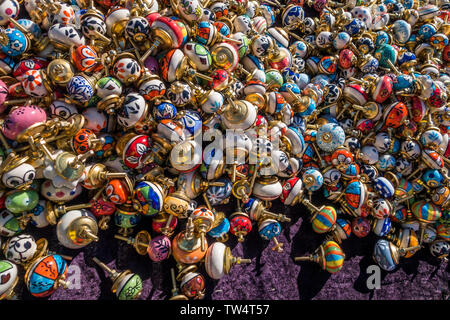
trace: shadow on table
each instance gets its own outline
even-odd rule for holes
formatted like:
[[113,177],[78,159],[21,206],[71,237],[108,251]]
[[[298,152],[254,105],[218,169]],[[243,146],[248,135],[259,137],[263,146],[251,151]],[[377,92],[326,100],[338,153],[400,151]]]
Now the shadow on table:
[[[309,221],[310,214],[303,205],[297,205],[290,210],[300,213],[295,215],[299,217],[297,220],[302,219],[300,227],[298,231],[292,238],[291,257],[293,259],[300,256],[307,256],[311,254],[319,247],[325,236],[316,234],[313,230]],[[311,300],[317,295],[331,276],[327,271],[322,270],[318,264],[310,261],[304,261],[300,262],[294,262],[300,266],[300,271],[297,278],[297,283],[300,300]]]

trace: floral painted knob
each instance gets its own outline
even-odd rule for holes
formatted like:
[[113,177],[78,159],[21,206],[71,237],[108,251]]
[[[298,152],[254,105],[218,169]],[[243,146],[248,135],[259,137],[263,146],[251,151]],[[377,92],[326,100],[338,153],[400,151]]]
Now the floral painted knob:
[[116,296],[119,300],[134,300],[139,298],[142,292],[143,287],[142,284],[142,280],[139,275],[132,273],[129,269],[119,273],[115,270],[110,268],[98,259],[94,257],[93,260],[97,265],[101,267],[104,271],[108,273],[113,283],[111,290]]

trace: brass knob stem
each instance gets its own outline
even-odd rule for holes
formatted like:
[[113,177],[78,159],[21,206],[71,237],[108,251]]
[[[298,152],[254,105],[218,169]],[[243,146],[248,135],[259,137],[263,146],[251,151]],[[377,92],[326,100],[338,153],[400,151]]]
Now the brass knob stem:
[[191,240],[195,237],[194,236],[195,225],[194,225],[192,217],[189,217],[187,222],[186,225],[186,231],[184,236],[186,240]]
[[62,279],[58,279],[54,284],[54,287],[57,288],[61,286],[65,288],[66,290],[70,284],[71,283]]
[[93,257],[92,260],[100,267],[109,274],[112,274],[116,271],[112,269],[111,269],[105,264],[98,259],[99,258]]
[[111,39],[108,38],[101,33],[96,30],[93,31],[93,32],[96,38],[106,43],[106,44],[110,44],[111,43]]
[[227,37],[222,37],[222,40],[235,43],[235,44],[239,44],[240,45],[242,43],[241,40],[239,40]]
[[291,222],[291,218],[288,217],[282,214],[277,214],[270,212],[266,210],[263,210],[263,215],[268,216],[266,217],[272,218],[281,222]]
[[[77,159],[76,161],[80,163],[82,163],[89,157],[94,155],[96,153],[92,150],[89,150],[89,151],[83,154],[77,156],[76,159]],[[72,166],[72,163],[71,164]]]
[[203,232],[200,233],[201,241],[201,250],[203,253],[206,249],[205,248],[205,243],[206,241],[205,237],[205,233]]
[[85,204],[80,204],[68,206],[60,206],[56,209],[59,213],[63,213],[64,215],[67,211],[83,209],[92,207],[93,203],[87,203]]
[[175,272],[174,268],[171,268],[171,272],[172,288],[172,292],[173,296],[177,295],[178,293],[178,291],[176,281]]
[[233,260],[233,264],[251,264],[251,259],[249,259],[238,257],[234,257],[232,258]]
[[134,243],[134,239],[130,237],[126,237],[121,235],[114,235],[114,238],[127,242],[127,244],[132,244]]
[[171,214],[169,214],[169,216],[164,227],[162,228],[161,229],[162,233],[165,234],[170,234],[172,231],[170,227],[170,225],[173,219],[173,215]]
[[157,37],[153,42],[150,48],[143,54],[139,60],[140,60],[140,62],[144,63],[145,61],[152,52],[158,48],[161,43],[160,42]]
[[308,211],[309,209],[311,213],[314,213],[319,211],[321,210],[314,205],[307,199],[303,198],[304,199],[300,199],[300,202],[307,207]]
[[279,243],[277,239],[278,238],[273,238],[273,242],[274,240],[275,246],[271,249],[275,251],[275,250],[280,253],[283,252],[283,245],[284,245],[283,243]]
[[296,257],[295,256],[294,261],[298,262],[301,261],[312,261],[314,260],[312,255],[308,256],[300,257]]
[[96,242],[99,240],[98,236],[93,233],[87,226],[83,226],[81,230],[80,231],[80,236],[83,237],[84,237],[93,241]]

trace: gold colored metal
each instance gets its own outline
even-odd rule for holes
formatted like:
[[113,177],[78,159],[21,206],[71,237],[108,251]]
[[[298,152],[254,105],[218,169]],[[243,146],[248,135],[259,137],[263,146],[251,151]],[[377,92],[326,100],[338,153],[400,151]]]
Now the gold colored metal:
[[172,297],[168,300],[189,300],[185,295],[181,294],[179,294],[176,282],[175,271],[172,267],[171,270],[172,288]]
[[64,59],[56,59],[51,61],[47,67],[47,72],[48,77],[54,84],[64,86],[74,77],[74,69],[72,65],[68,61]]
[[125,278],[127,276],[132,273],[131,271],[127,269],[127,270],[120,272],[120,273],[115,270],[110,268],[105,264],[98,259],[98,258],[95,257],[91,259],[106,272],[107,272],[113,283],[111,290],[114,293],[116,293],[119,285]]
[[98,231],[98,226],[95,220],[87,217],[79,217],[72,222],[69,226],[67,232],[67,237],[73,241],[77,241],[78,244],[88,244],[92,241],[97,242],[99,239],[97,235]]
[[119,235],[118,235],[113,236],[117,239],[125,241],[133,246],[139,255],[145,255],[147,252],[151,238],[150,234],[147,231],[143,230],[139,232],[138,232],[135,238],[127,237],[129,238]]
[[240,257],[236,257],[231,254],[231,249],[227,246],[225,250],[224,259],[224,272],[225,274],[229,274],[230,271],[232,266],[236,264],[249,264],[251,263],[251,259],[245,259]]

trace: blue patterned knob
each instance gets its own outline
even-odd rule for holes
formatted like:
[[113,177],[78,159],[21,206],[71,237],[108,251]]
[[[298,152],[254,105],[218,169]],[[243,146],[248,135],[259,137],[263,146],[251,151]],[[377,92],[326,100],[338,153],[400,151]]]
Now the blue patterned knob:
[[270,241],[272,239],[280,234],[281,230],[281,226],[276,220],[270,219],[266,219],[259,224],[259,226],[258,230],[260,235],[262,239]]
[[92,97],[94,93],[94,89],[88,79],[82,76],[77,75],[72,78],[68,83],[66,88],[69,95],[72,100],[80,103],[81,104],[87,103]]
[[328,123],[321,126],[317,132],[316,141],[319,148],[327,152],[332,152],[344,144],[345,140],[345,133],[342,127],[334,123]]
[[28,38],[20,31],[16,29],[12,28],[7,28],[4,33],[8,37],[8,42],[6,45],[2,45],[1,48],[2,52],[12,57],[15,57],[20,55],[27,51],[30,45]]

